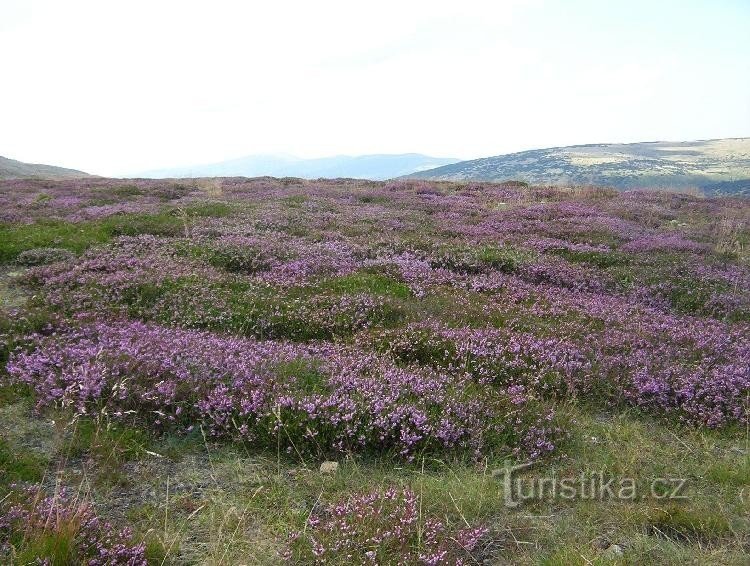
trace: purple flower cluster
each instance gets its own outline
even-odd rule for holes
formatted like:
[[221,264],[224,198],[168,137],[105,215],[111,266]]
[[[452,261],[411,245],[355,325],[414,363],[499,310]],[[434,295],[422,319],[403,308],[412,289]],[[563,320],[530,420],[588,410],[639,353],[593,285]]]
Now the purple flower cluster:
[[286,557],[304,563],[325,564],[333,558],[359,564],[421,564],[427,566],[450,564],[459,565],[477,563],[473,555],[488,530],[484,527],[468,527],[453,529],[437,518],[422,516],[417,495],[409,489],[388,488],[355,495],[345,500],[320,509],[313,509],[303,532],[293,533]]
[[[595,395],[611,403],[627,402],[645,410],[677,414],[688,422],[714,427],[736,422],[746,423],[750,417],[750,342],[745,328],[734,329],[716,321],[680,318],[649,310],[639,311],[614,299],[597,308],[590,296],[587,307],[591,317],[558,326],[571,335],[542,337],[513,328],[455,329],[433,324],[413,325],[402,330],[384,332],[379,341],[379,348],[401,362],[422,364],[489,384],[506,394],[513,403],[521,405],[534,398],[587,397]],[[556,293],[548,309],[536,302],[532,310],[540,316],[566,316],[565,296]],[[570,294],[568,305],[587,299]],[[525,443],[527,453],[542,454],[529,445]]]
[[665,235],[654,236],[635,239],[623,245],[620,249],[627,252],[642,253],[661,251],[688,252],[701,253],[709,251],[709,246],[690,240],[688,240],[678,235],[667,234]]
[[[63,489],[58,489],[53,495],[46,495],[41,486],[11,486],[11,491],[0,503],[0,552],[8,553],[14,545],[27,543],[39,539],[57,538],[59,548],[67,549],[67,555],[62,557],[66,563],[85,564],[89,566],[146,566],[145,546],[134,542],[131,530],[127,527],[119,530],[99,518],[89,502],[79,500]],[[41,564],[51,564],[50,559],[60,559],[59,554],[53,557],[41,555],[34,558]]]
[[[128,322],[117,324],[97,324],[37,339],[34,351],[14,354],[7,366],[10,381],[33,386],[40,406],[71,406],[79,413],[103,412],[114,418],[138,418],[155,427],[174,425],[185,429],[203,422],[215,436],[232,436],[263,444],[282,443],[290,449],[310,449],[320,452],[377,449],[393,449],[407,459],[424,450],[471,450],[478,454],[498,448],[525,450],[522,439],[539,423],[531,406],[525,412],[511,394],[467,375],[396,366],[386,356],[330,343],[301,344],[269,341],[262,342]],[[544,439],[551,450],[554,435]],[[541,455],[533,445],[532,457]]]
[[54,181],[38,179],[16,179],[0,181],[0,222],[32,222],[41,218],[82,222],[124,213],[158,212],[166,203],[185,204],[206,197],[199,184],[189,182],[185,183],[142,179],[131,180],[94,178]]
[[[561,397],[578,396],[614,407],[624,403],[700,425],[719,426],[748,421],[750,270],[740,257],[750,210],[746,201],[643,192],[632,194],[589,188],[527,187],[519,183],[491,184],[230,178],[213,181],[208,191],[198,182],[88,180],[59,182],[0,182],[0,206],[14,223],[52,217],[82,223],[91,212],[97,217],[137,210],[172,222],[189,207],[217,205],[218,214],[188,216],[168,237],[121,237],[74,258],[57,248],[23,252],[21,259],[35,266],[24,276],[38,302],[68,320],[69,328],[56,336],[35,338],[35,350],[15,353],[8,367],[10,377],[35,387],[40,405],[67,404],[82,412],[105,410],[116,417],[136,416],[154,426],[205,424],[212,432],[257,441],[326,450],[392,449],[409,459],[421,450],[464,450],[482,453],[501,445],[537,458],[552,450],[557,432],[545,409]],[[722,245],[729,224],[739,245]]]

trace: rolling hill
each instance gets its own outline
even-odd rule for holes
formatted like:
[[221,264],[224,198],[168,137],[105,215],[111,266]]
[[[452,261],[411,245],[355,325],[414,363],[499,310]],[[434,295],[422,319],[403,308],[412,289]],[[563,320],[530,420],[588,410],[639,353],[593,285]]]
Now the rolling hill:
[[26,163],[0,156],[0,179],[16,179],[31,178],[54,179],[72,179],[76,178],[89,177],[89,174],[81,171],[43,164],[36,164]]
[[458,159],[433,157],[412,153],[406,154],[382,154],[355,156],[339,156],[311,159],[304,159],[286,155],[253,155],[237,159],[210,164],[148,171],[133,176],[152,178],[219,177],[235,176],[254,177],[262,176],[285,177],[297,177],[310,179],[323,178],[362,178],[380,180],[406,175],[428,169],[458,162]]
[[461,162],[410,174],[406,177],[433,180],[460,180],[493,181],[516,180],[536,184],[569,185],[591,184],[627,189],[648,187],[681,190],[697,188],[707,193],[750,194],[750,138],[729,138],[723,139],[682,142],[649,142],[622,144],[593,144],[533,150]]

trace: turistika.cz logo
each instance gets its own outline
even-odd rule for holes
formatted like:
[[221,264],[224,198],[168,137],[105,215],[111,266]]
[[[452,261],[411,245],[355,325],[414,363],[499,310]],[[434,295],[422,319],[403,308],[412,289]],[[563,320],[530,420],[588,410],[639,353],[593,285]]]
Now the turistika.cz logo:
[[507,464],[502,468],[493,470],[493,477],[502,478],[504,503],[508,507],[517,507],[528,501],[539,501],[560,499],[569,500],[581,499],[634,501],[648,498],[659,500],[679,500],[689,498],[686,494],[687,480],[683,478],[656,478],[649,482],[639,482],[632,478],[618,478],[610,476],[603,471],[586,471],[575,477],[544,476],[524,477],[522,471],[528,468],[534,463],[527,463],[518,465]]

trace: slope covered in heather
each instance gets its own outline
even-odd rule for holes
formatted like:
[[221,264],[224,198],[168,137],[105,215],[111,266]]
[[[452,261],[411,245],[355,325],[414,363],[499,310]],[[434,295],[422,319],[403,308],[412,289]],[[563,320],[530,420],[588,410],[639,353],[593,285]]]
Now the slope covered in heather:
[[[750,200],[738,197],[704,197],[668,192],[444,182],[271,179],[255,179],[0,181],[0,562],[28,564],[64,551],[53,563],[162,564],[486,564],[564,564],[620,562],[634,564],[746,564],[750,543],[748,426],[750,419]],[[573,483],[568,496],[548,489],[559,478]],[[512,464],[522,490],[503,481]],[[598,477],[614,486],[612,494],[596,490]],[[630,480],[635,493],[617,491]]]

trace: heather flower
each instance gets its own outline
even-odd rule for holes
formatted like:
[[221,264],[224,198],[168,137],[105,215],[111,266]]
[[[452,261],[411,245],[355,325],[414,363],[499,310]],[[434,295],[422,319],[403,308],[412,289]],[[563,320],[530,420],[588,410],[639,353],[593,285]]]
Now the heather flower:
[[[34,540],[50,538],[59,540],[61,548],[67,548],[68,555],[63,558],[71,563],[93,566],[143,566],[147,564],[144,545],[135,543],[130,528],[117,529],[97,516],[91,503],[79,499],[64,489],[58,489],[50,496],[38,485],[25,487],[14,485],[0,504],[0,554],[6,554],[13,548],[18,551],[18,546]],[[40,555],[35,557],[39,564],[49,563],[50,559],[58,557]],[[45,545],[38,545],[37,549],[44,549]]]
[[79,414],[102,412],[114,418],[137,418],[155,428],[186,428],[202,422],[215,437],[236,437],[264,445],[282,444],[323,452],[337,451],[392,450],[407,460],[424,451],[468,451],[476,455],[508,446],[516,449],[528,426],[535,426],[535,410],[529,406],[527,418],[506,419],[506,415],[519,413],[518,402],[482,379],[419,368],[398,368],[387,357],[350,347],[319,343],[301,344],[233,338],[131,322],[110,325],[101,323],[63,331],[51,337],[37,337],[35,350],[15,353],[7,366],[10,381],[34,387],[39,408],[54,406],[72,407]]
[[455,529],[435,518],[422,516],[417,495],[409,489],[397,489],[392,487],[354,495],[345,500],[334,503],[311,514],[303,531],[291,534],[291,556],[298,561],[317,564],[335,562],[370,564],[418,564],[427,565],[472,563],[475,559],[471,556],[489,530],[483,526]]

